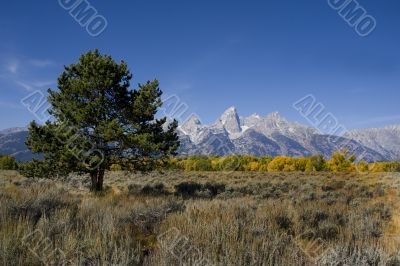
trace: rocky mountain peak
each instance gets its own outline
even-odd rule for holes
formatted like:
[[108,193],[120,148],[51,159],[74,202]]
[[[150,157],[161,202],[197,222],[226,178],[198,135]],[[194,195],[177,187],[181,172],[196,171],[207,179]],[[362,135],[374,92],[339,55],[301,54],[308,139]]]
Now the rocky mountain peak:
[[263,118],[259,115],[255,113],[251,115],[246,117],[240,117],[241,126],[243,131],[254,126],[259,123],[262,119]]
[[184,124],[184,125],[188,124],[186,125],[201,125],[201,121],[200,120],[196,115],[193,115],[189,117]]
[[240,133],[241,131],[240,121],[235,107],[230,107],[222,114],[217,123],[221,124],[227,131],[227,132],[231,134]]
[[267,115],[267,119],[276,120],[282,120],[286,121],[286,119],[282,116],[281,115],[279,112],[273,112]]
[[255,113],[253,113],[253,114],[249,116],[249,117],[257,119],[261,119],[261,116],[259,114]]
[[202,125],[200,120],[196,115],[192,115],[178,128],[185,133],[190,135],[194,133],[197,133],[199,129]]
[[389,130],[396,131],[400,131],[400,125],[387,125],[389,126],[385,126],[384,128]]
[[265,117],[266,126],[270,128],[271,129],[281,129],[284,127],[285,127],[289,126],[289,122],[282,116],[278,112],[275,112],[268,114],[266,118]]

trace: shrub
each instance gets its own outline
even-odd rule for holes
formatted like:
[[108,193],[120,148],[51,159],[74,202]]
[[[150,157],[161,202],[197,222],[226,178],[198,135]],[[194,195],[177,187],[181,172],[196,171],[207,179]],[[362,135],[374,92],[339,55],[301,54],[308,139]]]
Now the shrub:
[[334,216],[334,221],[340,226],[344,226],[348,223],[348,219],[344,214],[340,213],[336,213]]
[[344,181],[332,181],[327,184],[322,186],[321,189],[326,192],[329,191],[333,191],[341,189],[345,186],[346,182]]
[[324,223],[326,222],[322,223],[316,231],[316,236],[324,240],[333,240],[337,238],[339,234],[339,229],[336,225],[329,223]]
[[10,156],[6,156],[0,155],[0,169],[3,170],[14,170],[18,169],[18,165],[14,157]]
[[142,192],[143,186],[138,184],[129,184],[128,186],[128,190],[129,194],[136,195],[140,194]]
[[194,182],[183,182],[175,186],[176,194],[180,196],[187,197],[192,197],[196,195],[196,192],[200,191],[202,189],[202,185]]
[[122,218],[121,222],[130,224],[133,228],[131,229],[139,229],[141,233],[147,234],[154,233],[156,228],[160,223],[165,218],[167,214],[184,211],[185,205],[181,202],[174,201],[170,201],[162,204],[146,204],[138,208],[133,209],[127,217]]
[[279,227],[280,228],[286,230],[290,229],[292,227],[293,223],[290,218],[286,215],[278,215],[275,219],[276,222]]
[[316,193],[314,192],[307,192],[307,193],[305,192],[301,199],[304,201],[314,201],[317,197]]
[[141,189],[141,193],[145,195],[151,195],[155,196],[166,195],[170,193],[166,190],[164,183],[157,183],[153,185],[146,185]]
[[110,171],[119,171],[123,170],[121,165],[117,164],[112,164],[110,167]]
[[374,206],[373,206],[366,210],[366,214],[368,215],[377,214],[381,220],[390,220],[392,216],[392,212],[390,207],[386,204],[383,202],[377,202],[379,203],[375,203]]
[[225,184],[217,183],[206,183],[203,187],[203,189],[208,190],[210,193],[212,197],[214,197],[221,193],[223,193],[225,190]]
[[323,211],[309,209],[300,215],[300,217],[303,223],[311,227],[316,228],[318,227],[320,223],[328,219],[330,215]]
[[193,182],[184,182],[175,186],[175,190],[176,190],[175,194],[179,196],[188,197],[214,197],[224,192],[225,190],[225,184],[216,183],[212,183],[200,184]]
[[128,185],[128,190],[129,194],[134,195],[160,196],[164,196],[170,194],[163,183],[159,183],[151,184],[147,184],[143,186],[138,184],[132,184]]
[[32,188],[25,189],[22,199],[12,201],[7,207],[10,215],[16,218],[23,217],[30,219],[35,225],[43,215],[50,217],[55,211],[60,209],[76,207],[79,201],[71,199],[70,195],[63,189],[56,189],[50,186],[39,184],[34,184]]

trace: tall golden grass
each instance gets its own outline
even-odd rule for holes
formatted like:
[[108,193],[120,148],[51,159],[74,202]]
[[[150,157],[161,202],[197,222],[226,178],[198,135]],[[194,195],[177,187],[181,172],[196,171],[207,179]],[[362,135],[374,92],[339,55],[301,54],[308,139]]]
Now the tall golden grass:
[[302,173],[212,172],[178,172],[151,173],[146,175],[121,172],[109,172],[106,181],[106,191],[100,194],[88,193],[88,181],[85,177],[73,176],[65,180],[39,180],[25,179],[14,172],[4,171],[0,173],[0,265],[41,265],[45,264],[68,265],[400,265],[399,213],[400,191],[400,175],[389,173],[360,174],[354,173],[322,173],[306,174]]

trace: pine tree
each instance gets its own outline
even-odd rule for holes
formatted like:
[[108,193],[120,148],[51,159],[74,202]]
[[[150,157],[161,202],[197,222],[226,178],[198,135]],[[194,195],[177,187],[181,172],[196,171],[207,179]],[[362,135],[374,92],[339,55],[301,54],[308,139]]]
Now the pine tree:
[[28,138],[26,143],[33,152],[43,153],[45,164],[50,172],[67,174],[73,172],[88,173],[91,179],[93,191],[101,191],[103,187],[104,172],[113,164],[120,164],[124,169],[135,170],[153,170],[157,161],[175,153],[179,143],[176,132],[177,124],[176,120],[167,125],[166,118],[156,119],[157,110],[162,104],[161,97],[162,93],[157,80],[147,82],[134,90],[129,89],[132,76],[125,62],[116,63],[110,56],[100,54],[98,50],[94,50],[82,55],[77,63],[66,67],[58,79],[58,90],[48,90],[49,95],[48,100],[51,105],[49,112],[54,118],[43,125],[38,125],[34,120],[30,125]]

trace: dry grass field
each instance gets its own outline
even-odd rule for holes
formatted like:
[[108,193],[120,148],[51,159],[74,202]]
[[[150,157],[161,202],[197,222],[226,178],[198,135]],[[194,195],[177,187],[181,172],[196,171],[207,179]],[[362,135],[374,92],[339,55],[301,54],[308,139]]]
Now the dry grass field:
[[100,194],[90,194],[89,189],[89,178],[72,176],[66,180],[38,180],[26,179],[11,171],[1,171],[0,176],[0,265],[222,265],[400,265],[400,173],[322,173],[310,174],[298,173],[220,172],[154,172],[146,175],[121,172],[108,172],[105,181],[106,191]]

